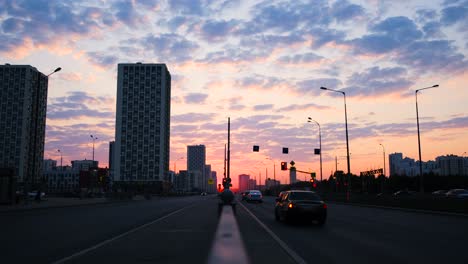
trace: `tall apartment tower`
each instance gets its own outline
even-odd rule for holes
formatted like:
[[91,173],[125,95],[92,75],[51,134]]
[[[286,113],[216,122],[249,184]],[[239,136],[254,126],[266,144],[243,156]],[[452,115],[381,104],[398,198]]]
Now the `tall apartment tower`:
[[42,170],[44,150],[46,113],[47,101],[48,77],[40,72],[34,67],[27,65],[14,65],[6,64],[0,66],[0,168],[11,169],[15,175],[15,181],[21,185],[27,184],[34,185],[39,184]]
[[249,189],[249,185],[250,175],[244,174],[240,174],[239,177],[238,190],[241,191],[245,191]]
[[403,159],[403,154],[401,153],[392,153],[394,154],[389,154],[388,158],[389,162],[389,175],[392,176],[396,175],[400,173],[399,168],[400,170],[400,164],[402,163]]
[[171,90],[171,76],[165,64],[122,63],[118,64],[116,130],[114,148],[114,158],[112,166],[114,171],[114,182],[125,184],[152,184],[166,180],[169,169],[170,108]]
[[205,170],[206,166],[206,149],[204,145],[195,145],[191,146],[187,146],[187,169],[189,173],[193,173],[195,178],[194,183],[194,188],[200,191],[206,191],[205,184],[207,181]]

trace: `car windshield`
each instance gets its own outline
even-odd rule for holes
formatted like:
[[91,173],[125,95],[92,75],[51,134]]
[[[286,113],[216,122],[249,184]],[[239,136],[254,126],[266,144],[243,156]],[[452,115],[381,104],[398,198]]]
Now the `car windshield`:
[[319,201],[321,200],[319,196],[316,194],[312,192],[291,192],[289,196],[290,199],[293,200],[308,200]]

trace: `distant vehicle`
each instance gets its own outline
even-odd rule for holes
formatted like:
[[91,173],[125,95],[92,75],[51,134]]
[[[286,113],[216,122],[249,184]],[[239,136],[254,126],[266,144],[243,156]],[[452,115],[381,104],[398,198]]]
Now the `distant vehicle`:
[[447,192],[447,190],[438,190],[431,193],[431,194],[435,196],[445,196]]
[[[37,194],[37,191],[32,191],[28,193],[28,197],[31,198],[36,198]],[[45,197],[45,193],[43,192],[41,192],[40,197],[41,199]]]
[[327,206],[321,198],[315,192],[311,191],[295,190],[283,192],[280,197],[276,198],[275,211],[275,218],[278,222],[284,220],[288,222],[297,219],[306,220],[313,221],[311,220],[317,221],[319,225],[324,225],[326,220],[327,214]]
[[400,190],[396,192],[392,195],[395,196],[407,196],[412,195],[416,193],[415,191],[404,190]]
[[457,198],[459,198],[468,199],[468,190],[462,189],[451,189],[446,193],[446,197]]
[[245,191],[241,192],[241,200],[245,200],[246,199],[246,195],[247,195],[249,191]]
[[245,196],[245,200],[248,202],[258,202],[262,203],[263,201],[263,197],[260,191],[258,190],[249,190]]

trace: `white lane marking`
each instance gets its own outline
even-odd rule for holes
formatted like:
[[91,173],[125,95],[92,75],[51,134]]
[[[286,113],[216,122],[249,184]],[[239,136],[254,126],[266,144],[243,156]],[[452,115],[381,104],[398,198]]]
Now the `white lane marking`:
[[142,229],[146,227],[162,220],[180,212],[184,210],[194,206],[194,204],[190,204],[190,205],[184,207],[159,218],[130,230],[121,234],[111,238],[103,241],[93,246],[78,252],[69,256],[56,261],[51,264],[61,264],[66,262],[70,260],[88,253],[101,247],[112,242],[130,234]]
[[307,262],[295,252],[287,246],[288,245],[284,242],[272,231],[262,222],[249,210],[241,203],[237,203],[239,204],[243,207],[258,224],[276,241],[296,263],[301,264],[307,264]]

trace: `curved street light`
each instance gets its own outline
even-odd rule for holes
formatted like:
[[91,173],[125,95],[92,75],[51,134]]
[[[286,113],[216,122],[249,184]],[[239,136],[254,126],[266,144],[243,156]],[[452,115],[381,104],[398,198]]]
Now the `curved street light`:
[[382,146],[383,150],[383,174],[385,178],[386,172],[386,168],[385,153],[385,149],[384,145],[380,143],[379,145]]
[[321,127],[319,123],[310,117],[308,117],[308,121],[309,123],[314,122],[318,125],[319,131],[319,144],[320,154],[319,152],[320,156],[320,182],[322,182],[322,155],[321,138]]
[[[41,77],[42,73],[37,70],[37,77],[38,75],[36,90],[36,97],[34,111],[35,116],[34,121],[34,132],[32,154],[33,158],[32,159],[31,182],[31,185],[35,183],[37,177],[37,181],[44,181],[44,177],[39,177],[35,175],[38,170],[36,172],[36,161],[37,157],[36,153],[38,152],[37,142],[37,136],[36,134],[38,129],[39,115],[39,106],[40,98],[39,94],[41,90]],[[41,183],[39,182],[38,190],[35,199],[40,200],[41,187]],[[61,70],[61,67],[58,67],[52,72],[45,76],[47,80],[47,78],[51,75]],[[47,106],[47,92],[46,95],[45,103]],[[43,152],[43,150],[38,150]],[[25,188],[25,192],[26,190],[28,188]]]
[[420,132],[419,120],[418,107],[418,103],[417,98],[418,92],[424,90],[439,87],[439,85],[437,84],[435,85],[415,90],[416,107],[417,125],[418,144],[419,160],[420,181],[420,192],[423,193],[424,193],[424,183],[423,176],[421,152]]
[[344,98],[345,118],[346,139],[347,155],[347,164],[348,184],[348,189],[347,198],[349,201],[349,194],[351,189],[350,168],[350,162],[349,143],[348,133],[347,116],[346,99],[346,95],[344,91],[340,91],[324,87],[320,87],[321,90],[326,90],[343,94]]

